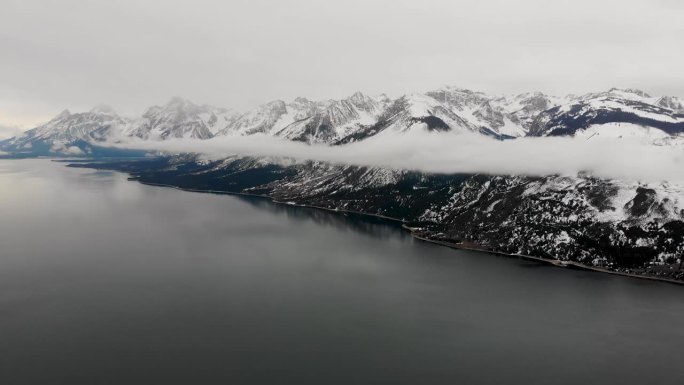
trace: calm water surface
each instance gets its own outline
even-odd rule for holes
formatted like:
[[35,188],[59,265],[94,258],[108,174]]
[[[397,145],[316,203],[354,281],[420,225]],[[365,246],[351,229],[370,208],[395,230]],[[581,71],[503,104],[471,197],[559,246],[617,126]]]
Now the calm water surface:
[[272,204],[264,200],[185,192],[129,182],[123,174],[74,169],[45,160],[0,161],[0,384],[506,384],[684,384],[684,287],[593,273],[567,270],[484,254],[453,250],[413,240],[397,226],[386,222]]

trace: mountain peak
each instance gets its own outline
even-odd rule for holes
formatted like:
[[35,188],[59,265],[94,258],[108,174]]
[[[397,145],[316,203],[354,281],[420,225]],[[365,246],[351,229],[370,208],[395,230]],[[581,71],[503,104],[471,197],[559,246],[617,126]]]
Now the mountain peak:
[[181,108],[187,105],[193,104],[189,101],[181,97],[177,96],[173,96],[166,105],[166,107],[173,108]]
[[65,118],[71,116],[71,112],[67,109],[64,109],[61,113],[57,115],[54,119],[58,119]]
[[658,106],[670,109],[676,112],[684,112],[684,106],[682,102],[679,98],[670,96],[663,96],[656,103]]
[[356,91],[350,98],[351,100],[356,101],[363,101],[366,97],[362,92],[358,91]]
[[461,87],[453,85],[446,85],[439,90],[453,91],[458,92],[470,93],[475,92],[468,89]]
[[295,103],[304,104],[308,104],[310,101],[305,97],[298,96],[300,97],[296,97],[294,100]]
[[260,109],[265,109],[282,110],[286,110],[286,103],[282,100],[277,99],[279,100],[274,100],[266,104],[261,106]]
[[91,109],[90,111],[91,113],[104,114],[112,115],[116,113],[115,112],[111,106],[104,104],[98,104],[98,105]]
[[46,124],[35,128],[26,138],[43,141],[104,140],[108,135],[138,137],[143,139],[164,140],[168,138],[187,138],[206,139],[221,135],[249,135],[258,133],[307,142],[338,144],[361,140],[384,131],[401,133],[426,124],[429,130],[461,130],[484,134],[510,137],[533,136],[570,136],[596,126],[608,124],[619,127],[621,123],[651,127],[670,135],[684,133],[684,101],[675,97],[650,98],[645,92],[634,89],[611,89],[570,98],[548,96],[541,92],[528,92],[516,95],[493,95],[451,86],[445,86],[438,90],[421,93],[408,93],[394,99],[383,94],[370,96],[358,91],[343,99],[315,100],[299,97],[292,101],[275,100],[243,113],[203,104],[198,105],[178,96],[172,97],[166,104],[150,107],[139,118],[121,118],[108,105],[100,104],[87,113],[72,114],[69,110],[65,110]]
[[643,91],[638,89],[628,88],[622,89],[614,87],[609,90],[610,93],[617,93],[615,92],[621,93],[619,92],[624,93],[633,94],[643,98],[650,98],[651,96],[647,93]]

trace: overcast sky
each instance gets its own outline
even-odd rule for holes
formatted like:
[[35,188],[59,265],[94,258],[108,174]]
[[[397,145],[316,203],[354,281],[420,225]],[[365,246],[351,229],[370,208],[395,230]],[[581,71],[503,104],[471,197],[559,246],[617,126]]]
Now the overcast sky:
[[555,94],[580,93],[616,87],[638,87],[654,94],[684,95],[684,0],[484,0],[470,1],[448,0],[228,0],[221,1],[65,0],[0,0],[0,137],[18,129],[28,129],[66,108],[76,111],[86,110],[99,103],[108,103],[123,114],[136,115],[149,105],[164,103],[175,94],[193,101],[244,110],[271,100],[305,96],[312,99],[343,98],[358,90],[371,94],[387,93],[396,96],[406,92],[427,90],[449,84],[496,93],[515,93],[534,90]]

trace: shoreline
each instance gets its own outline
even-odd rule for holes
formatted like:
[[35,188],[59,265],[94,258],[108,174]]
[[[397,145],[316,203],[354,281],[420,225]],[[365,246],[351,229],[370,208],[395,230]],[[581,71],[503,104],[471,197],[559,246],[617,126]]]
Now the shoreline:
[[333,209],[321,206],[279,201],[272,197],[267,195],[225,191],[219,190],[206,190],[186,188],[172,185],[151,182],[147,182],[128,175],[128,181],[135,181],[144,185],[160,187],[169,187],[177,190],[189,192],[208,193],[219,195],[232,195],[268,199],[273,203],[298,207],[322,210],[334,213],[351,214],[378,218],[394,222],[400,224],[402,228],[408,231],[412,238],[425,242],[434,244],[454,249],[487,253],[510,258],[515,258],[561,268],[573,268],[589,272],[604,273],[630,278],[634,278],[678,285],[684,285],[684,281],[680,281],[672,279],[652,276],[621,272],[602,268],[585,265],[574,261],[565,261],[554,259],[548,259],[521,254],[508,253],[477,247],[467,246],[462,244],[432,239],[420,235],[411,228],[407,226],[405,221],[396,218],[375,214],[343,209]]
[[668,278],[664,278],[652,276],[621,272],[602,268],[585,265],[574,261],[566,261],[554,259],[548,259],[521,254],[508,253],[482,248],[464,246],[457,243],[453,243],[431,239],[412,233],[413,237],[419,240],[451,248],[488,253],[500,256],[512,258],[516,258],[562,268],[576,269],[590,272],[603,273],[631,278],[641,279],[679,285],[684,285],[684,281],[680,281]]

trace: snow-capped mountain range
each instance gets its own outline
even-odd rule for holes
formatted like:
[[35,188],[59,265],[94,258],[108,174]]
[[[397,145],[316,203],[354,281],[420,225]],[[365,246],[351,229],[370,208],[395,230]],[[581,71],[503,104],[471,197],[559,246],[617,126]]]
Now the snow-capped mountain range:
[[[229,156],[217,159],[184,153],[172,155],[164,154],[151,158],[77,163],[81,166],[126,171],[141,182],[174,186],[195,191],[223,192],[267,196],[280,202],[377,215],[402,220],[415,236],[439,242],[513,254],[520,254],[611,271],[684,281],[684,186],[678,179],[649,182],[601,179],[583,171],[576,175],[536,175],[444,174],[312,160],[293,162],[262,156]],[[684,107],[677,97],[653,97],[639,90],[617,89],[578,96],[554,97],[535,92],[503,97],[447,86],[435,91],[392,98],[383,95],[375,97],[357,93],[343,100],[312,101],[301,97],[290,102],[273,101],[245,113],[193,103],[179,98],[148,109],[140,118],[124,118],[103,105],[82,113],[63,112],[49,122],[0,144],[0,156],[60,155],[101,157],[122,155],[106,146],[113,142],[195,139],[192,144],[205,145],[204,139],[261,134],[305,143],[341,146],[375,137],[372,144],[399,143],[388,139],[412,139],[445,131],[473,133],[521,144],[520,137],[546,145],[537,137],[570,136],[585,141],[597,136],[614,140],[631,136],[655,145],[684,144]],[[680,149],[645,146],[659,153]]]
[[107,106],[100,105],[87,112],[71,113],[66,110],[45,124],[28,131],[22,135],[0,143],[0,150],[17,153],[44,153],[76,155],[88,153],[93,145],[107,141],[121,141],[130,138],[159,141],[174,138],[208,139],[216,136],[249,135],[259,133],[309,143],[342,144],[362,140],[380,133],[397,134],[413,130],[474,132],[503,139],[531,136],[590,136],[604,134],[619,137],[623,135],[643,135],[658,140],[684,135],[684,103],[675,96],[653,97],[642,91],[630,89],[617,89],[578,96],[554,97],[539,92],[508,96],[496,96],[454,87],[445,87],[431,92],[409,94],[393,99],[385,95],[369,96],[358,92],[343,100],[312,101],[301,97],[289,102],[277,100],[243,113],[230,109],[196,104],[175,96],[166,105],[150,107],[141,117],[131,119],[120,116]]

